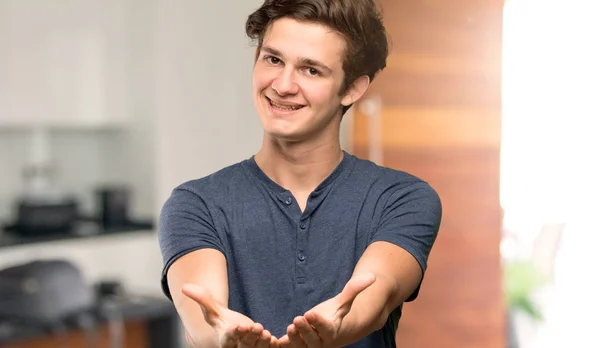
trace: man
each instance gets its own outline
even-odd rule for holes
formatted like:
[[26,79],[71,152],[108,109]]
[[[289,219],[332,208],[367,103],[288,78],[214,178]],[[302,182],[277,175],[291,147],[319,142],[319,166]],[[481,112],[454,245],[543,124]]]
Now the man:
[[430,251],[438,232],[441,216],[441,206],[438,195],[427,183],[407,173],[378,166],[342,151],[339,139],[340,123],[346,110],[363,96],[376,73],[384,68],[388,50],[385,30],[372,0],[266,0],[260,9],[249,16],[246,26],[247,34],[258,43],[252,86],[255,105],[264,130],[263,144],[256,155],[203,178],[186,182],[175,188],[162,211],[160,222],[160,243],[165,263],[162,282],[164,291],[173,301],[185,327],[187,342],[194,347],[395,347],[395,334],[403,303],[416,298]]

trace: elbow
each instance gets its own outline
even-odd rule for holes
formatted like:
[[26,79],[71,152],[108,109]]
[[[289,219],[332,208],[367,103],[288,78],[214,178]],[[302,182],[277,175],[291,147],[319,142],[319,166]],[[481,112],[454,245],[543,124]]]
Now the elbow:
[[387,305],[384,308],[374,319],[372,323],[373,324],[372,328],[372,332],[382,330],[387,323],[393,310],[394,310],[398,307],[397,306]]
[[386,305],[379,311],[375,313],[373,314],[375,314],[371,319],[369,327],[369,333],[382,330],[386,324],[389,318],[391,312],[388,310],[388,306]]
[[374,327],[374,331],[382,330],[387,323],[392,312],[396,310],[397,308],[402,306],[402,302],[398,295],[395,287],[390,287],[387,295],[387,299],[383,307],[376,317],[373,322]]
[[382,330],[387,323],[390,317],[391,313],[394,308],[389,308],[389,306],[385,306],[383,310],[382,310],[374,321],[373,326],[374,324],[374,330],[372,331],[377,331]]

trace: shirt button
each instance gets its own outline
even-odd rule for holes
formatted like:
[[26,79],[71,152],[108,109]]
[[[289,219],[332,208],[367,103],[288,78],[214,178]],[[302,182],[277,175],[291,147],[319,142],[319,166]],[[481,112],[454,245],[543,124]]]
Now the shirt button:
[[302,229],[306,229],[307,225],[303,222],[301,223],[300,224],[300,228]]
[[285,201],[286,206],[287,205],[291,205],[292,203],[292,199],[291,197],[287,197]]
[[298,259],[303,262],[304,260],[305,262],[306,256],[302,253],[300,252],[298,255]]

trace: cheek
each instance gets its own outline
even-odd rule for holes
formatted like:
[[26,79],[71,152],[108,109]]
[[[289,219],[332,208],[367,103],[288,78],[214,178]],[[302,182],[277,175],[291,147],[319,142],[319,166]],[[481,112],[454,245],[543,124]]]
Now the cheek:
[[326,106],[330,104],[334,104],[339,103],[338,100],[337,90],[334,90],[330,84],[313,84],[304,88],[303,92],[306,98],[311,101],[312,105],[319,105]]
[[265,69],[258,66],[256,66],[253,72],[252,77],[252,83],[253,87],[255,90],[255,92],[260,92],[271,84],[272,78],[269,74]]

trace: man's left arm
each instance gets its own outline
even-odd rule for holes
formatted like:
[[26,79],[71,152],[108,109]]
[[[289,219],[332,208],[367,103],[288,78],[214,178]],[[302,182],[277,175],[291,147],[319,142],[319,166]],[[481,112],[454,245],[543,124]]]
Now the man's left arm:
[[[442,212],[441,201],[436,191],[424,181],[396,190],[390,197],[383,212],[381,222],[374,235],[371,243],[367,248],[354,269],[353,278],[369,273],[375,275],[375,283],[357,295],[341,325],[338,337],[335,341],[337,347],[354,342],[383,327],[392,311],[406,301],[414,299],[426,268],[427,259],[435,241],[440,227]],[[341,344],[337,344],[338,339]]]
[[419,264],[409,252],[389,242],[378,241],[370,245],[366,250],[356,266],[353,277],[369,274],[375,275],[375,282],[363,291],[357,295],[348,313],[342,321],[340,330],[335,340],[335,346],[344,346],[357,341],[371,333],[381,329],[385,324],[392,311],[398,307],[415,291],[421,280],[423,273]]
[[352,276],[340,294],[316,306],[305,314],[294,319],[293,323],[288,327],[286,335],[279,340],[280,345],[285,348],[307,347],[325,347],[330,348],[347,346],[382,328],[393,310],[402,304],[414,291],[420,282],[422,275],[421,267],[412,255],[403,249],[389,242],[377,241],[368,247],[359,261]]

